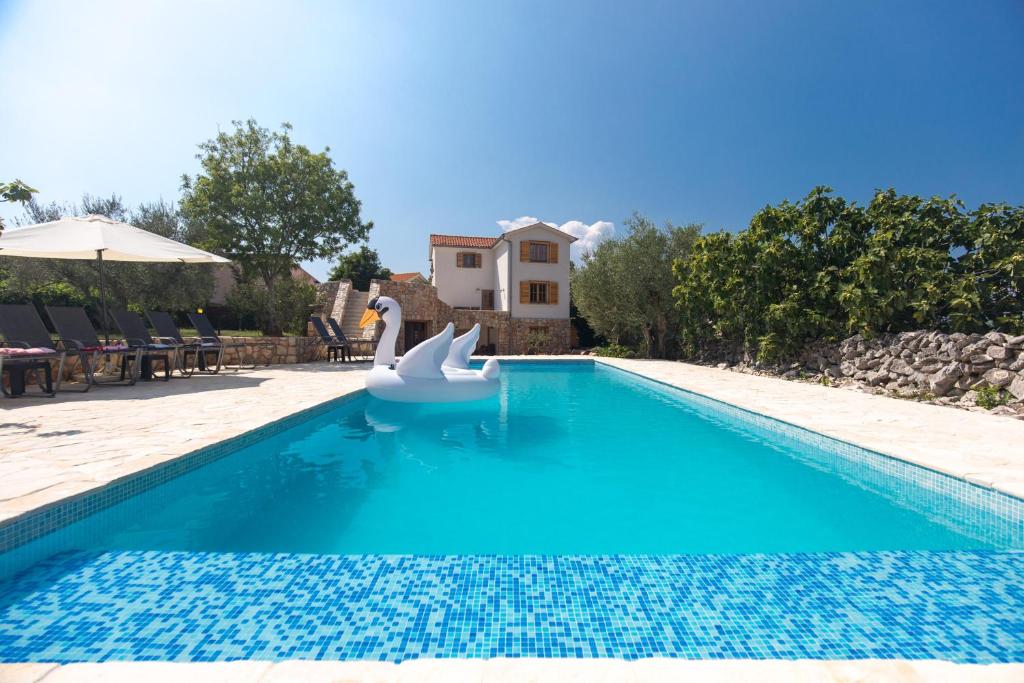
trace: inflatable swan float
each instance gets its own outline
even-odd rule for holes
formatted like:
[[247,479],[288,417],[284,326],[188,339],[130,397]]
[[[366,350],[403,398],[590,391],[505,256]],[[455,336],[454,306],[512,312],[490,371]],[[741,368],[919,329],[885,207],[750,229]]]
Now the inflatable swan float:
[[489,359],[480,371],[469,369],[469,358],[476,345],[481,328],[478,323],[467,333],[454,339],[454,325],[450,322],[442,332],[407,351],[398,362],[395,358],[395,346],[401,321],[401,306],[391,297],[379,296],[370,300],[360,322],[360,328],[379,320],[385,323],[374,358],[374,364],[366,380],[366,386],[370,394],[382,400],[401,402],[429,402],[436,403],[479,400],[493,396],[499,389],[500,368],[497,360]]

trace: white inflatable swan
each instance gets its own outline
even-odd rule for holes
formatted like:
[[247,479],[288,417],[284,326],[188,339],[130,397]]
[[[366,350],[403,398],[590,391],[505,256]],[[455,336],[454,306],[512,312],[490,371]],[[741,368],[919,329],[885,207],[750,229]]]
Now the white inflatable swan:
[[370,394],[382,400],[401,402],[430,402],[435,403],[479,400],[495,395],[499,387],[500,367],[496,359],[489,359],[480,371],[468,369],[469,357],[475,347],[480,331],[478,324],[469,332],[453,340],[455,326],[450,322],[442,332],[407,351],[400,361],[396,361],[394,352],[401,320],[401,306],[391,297],[379,296],[370,300],[360,322],[360,328],[379,320],[385,323],[374,358],[374,365],[366,379],[366,386]]

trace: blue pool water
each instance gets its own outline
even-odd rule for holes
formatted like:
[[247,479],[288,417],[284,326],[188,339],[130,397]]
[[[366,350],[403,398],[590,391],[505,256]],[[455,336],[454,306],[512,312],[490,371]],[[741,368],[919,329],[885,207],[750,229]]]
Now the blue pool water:
[[924,657],[983,662],[1024,660],[1024,528],[1019,501],[729,406],[593,364],[508,363],[499,397],[475,404],[415,406],[382,403],[364,395],[338,404],[189,472],[0,556],[0,661],[211,660],[246,658],[404,659],[453,656],[776,657],[799,658]]
[[71,530],[74,548],[237,552],[475,554],[735,553],[986,548],[1008,547],[1016,541],[983,510],[942,502],[896,477],[871,478],[872,470],[838,472],[837,463],[821,459],[822,448],[702,404],[691,396],[601,365],[568,363],[549,365],[508,363],[502,393],[494,400],[465,404],[408,405],[382,402],[365,395],[103,512]]

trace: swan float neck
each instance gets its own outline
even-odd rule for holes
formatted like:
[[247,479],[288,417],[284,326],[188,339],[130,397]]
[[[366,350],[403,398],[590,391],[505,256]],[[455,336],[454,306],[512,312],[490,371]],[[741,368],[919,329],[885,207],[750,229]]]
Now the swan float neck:
[[496,359],[489,359],[482,370],[468,370],[468,361],[479,337],[479,324],[453,342],[454,326],[451,322],[438,334],[408,350],[398,362],[395,358],[395,347],[401,322],[401,306],[391,297],[379,296],[370,300],[359,325],[363,327],[381,319],[385,326],[381,334],[374,358],[374,365],[366,379],[366,386],[371,395],[385,400],[403,402],[448,402],[477,400],[494,396],[500,385],[500,367]]

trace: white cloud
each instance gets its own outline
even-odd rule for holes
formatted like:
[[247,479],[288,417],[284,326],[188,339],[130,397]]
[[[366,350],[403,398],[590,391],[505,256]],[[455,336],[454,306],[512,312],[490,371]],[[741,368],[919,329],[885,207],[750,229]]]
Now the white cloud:
[[614,223],[609,221],[596,221],[590,225],[578,220],[568,221],[560,225],[550,221],[540,221],[537,217],[527,216],[522,216],[514,219],[498,220],[497,223],[501,228],[505,232],[541,222],[576,237],[577,241],[572,244],[572,258],[578,258],[581,253],[593,249],[602,242],[612,237],[614,230]]

